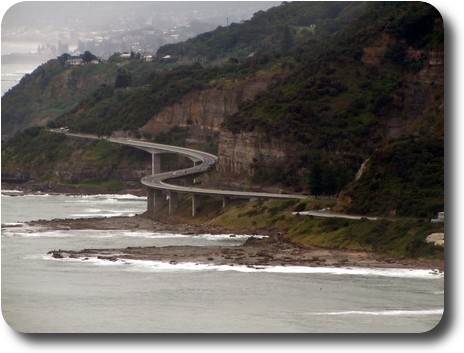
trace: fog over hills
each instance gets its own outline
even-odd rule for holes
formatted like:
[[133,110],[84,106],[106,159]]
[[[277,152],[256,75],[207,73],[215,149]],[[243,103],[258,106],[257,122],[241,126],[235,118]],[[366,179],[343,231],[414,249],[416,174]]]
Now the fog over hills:
[[174,26],[187,25],[195,21],[207,23],[214,25],[225,25],[229,22],[238,22],[250,18],[254,13],[277,5],[281,2],[262,2],[194,1],[128,2],[93,2],[89,1],[69,2],[24,2],[18,3],[9,8],[5,14],[2,23],[2,40],[6,38],[11,39],[21,36],[27,36],[31,39],[48,37],[55,35],[57,30],[74,31],[86,33],[95,31],[140,29],[146,27],[161,29]]
[[32,72],[37,66],[64,53],[78,55],[88,50],[105,60],[116,52],[136,52],[155,53],[161,45],[185,41],[199,34],[213,30],[217,27],[240,22],[251,18],[254,13],[279,5],[281,2],[260,1],[97,1],[29,1],[14,4],[5,10],[1,25],[2,83],[2,95],[19,82],[23,75]]

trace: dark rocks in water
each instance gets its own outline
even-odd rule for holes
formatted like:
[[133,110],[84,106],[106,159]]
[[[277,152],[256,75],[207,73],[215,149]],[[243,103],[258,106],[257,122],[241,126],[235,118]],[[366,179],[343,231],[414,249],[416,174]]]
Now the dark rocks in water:
[[61,259],[64,257],[60,254],[62,253],[52,251],[51,254],[52,252],[52,257],[55,258]]
[[118,258],[114,256],[97,256],[97,259],[109,261],[114,262],[118,261]]

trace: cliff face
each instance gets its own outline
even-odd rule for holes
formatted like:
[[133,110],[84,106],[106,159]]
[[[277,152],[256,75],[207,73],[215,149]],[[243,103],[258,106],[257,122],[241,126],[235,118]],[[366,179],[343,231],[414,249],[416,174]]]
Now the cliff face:
[[[405,47],[405,60],[411,62],[422,63],[420,70],[415,71],[411,70],[398,81],[398,86],[389,93],[389,103],[385,104],[377,113],[377,120],[373,133],[386,143],[410,136],[418,136],[431,133],[438,136],[443,130],[443,97],[444,63],[442,51],[435,51],[415,50]],[[235,134],[227,130],[221,130],[219,140],[217,172],[210,180],[223,185],[230,184],[234,180],[245,187],[256,173],[256,166],[271,170],[277,170],[295,161],[301,155],[302,149],[279,138],[266,136],[259,132],[259,127],[253,131],[242,132]],[[395,43],[388,35],[382,34],[372,47],[365,48],[364,53],[359,70],[372,70],[385,64],[385,54]]]
[[275,72],[271,73],[266,73],[262,72],[242,81],[226,81],[215,84],[212,88],[190,92],[183,97],[180,102],[165,108],[139,129],[139,133],[155,135],[161,132],[165,132],[175,126],[189,128],[189,140],[194,143],[205,143],[207,137],[218,133],[225,117],[238,111],[240,104],[246,101],[251,100],[259,93],[265,91],[268,86],[279,74]]
[[252,177],[255,173],[254,164],[260,164],[268,166],[275,166],[285,161],[287,155],[291,154],[292,150],[289,145],[279,140],[275,139],[270,140],[261,134],[254,132],[243,132],[238,134],[234,134],[229,131],[225,130],[220,132],[217,170],[223,175],[234,174],[243,177]]
[[216,171],[205,175],[203,179],[203,183],[211,187],[241,190],[249,190],[275,192],[281,192],[283,186],[279,184],[273,185],[258,184],[252,183],[252,178],[256,176],[258,169],[267,169],[274,170],[278,169],[288,161],[289,156],[295,156],[294,146],[277,139],[269,139],[261,133],[253,132],[243,132],[235,134],[227,130],[221,130],[219,136],[218,159],[216,166]]

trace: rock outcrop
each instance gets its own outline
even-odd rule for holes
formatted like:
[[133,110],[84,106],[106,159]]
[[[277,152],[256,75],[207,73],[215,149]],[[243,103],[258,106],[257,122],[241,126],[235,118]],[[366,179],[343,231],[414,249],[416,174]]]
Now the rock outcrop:
[[189,140],[194,143],[200,143],[204,144],[208,137],[217,135],[225,117],[238,111],[240,104],[246,101],[251,100],[259,93],[266,90],[270,82],[280,74],[277,72],[261,72],[241,81],[224,81],[213,84],[210,88],[191,92],[185,95],[180,102],[165,108],[145,124],[139,131],[142,134],[146,134],[155,135],[161,132],[165,132],[175,126],[189,128]]
[[234,134],[227,130],[225,130],[220,133],[217,170],[222,174],[227,175],[240,175],[244,177],[249,177],[255,175],[254,165],[258,163],[261,165],[275,166],[285,161],[287,157],[291,152],[291,147],[282,141],[275,139],[270,139],[257,132],[242,132],[238,134]]

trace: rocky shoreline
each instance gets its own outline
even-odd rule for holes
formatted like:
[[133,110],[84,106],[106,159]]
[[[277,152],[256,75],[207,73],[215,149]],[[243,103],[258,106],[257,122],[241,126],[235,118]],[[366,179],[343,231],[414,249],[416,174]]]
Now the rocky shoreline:
[[[68,250],[50,250],[49,254],[56,259],[71,258],[85,260],[92,258],[110,261],[139,260],[160,261],[175,264],[184,262],[202,264],[227,265],[242,265],[259,268],[261,266],[308,266],[388,268],[433,269],[444,271],[444,261],[419,259],[395,258],[373,253],[297,246],[284,240],[282,232],[276,229],[261,229],[252,231],[240,231],[239,234],[248,234],[252,236],[241,246],[195,246],[137,247],[98,249]],[[205,225],[182,224],[154,221],[142,215],[133,217],[125,217],[82,219],[57,219],[49,221],[36,221],[27,223],[36,226],[40,226],[44,229],[56,229],[129,230],[163,231],[194,235],[199,234],[228,234],[232,237],[239,232],[235,230]]]

